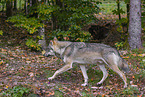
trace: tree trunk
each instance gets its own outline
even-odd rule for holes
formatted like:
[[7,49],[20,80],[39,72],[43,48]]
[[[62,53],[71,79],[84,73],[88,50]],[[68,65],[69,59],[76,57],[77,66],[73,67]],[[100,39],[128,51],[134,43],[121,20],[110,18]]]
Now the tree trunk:
[[21,0],[19,2],[19,7],[20,11],[22,6],[21,5]]
[[[30,0],[30,7],[33,6],[33,12],[32,9],[31,11],[29,7],[29,14],[30,12],[29,17],[33,17],[37,18],[38,17],[37,8],[38,4],[38,0]],[[32,13],[34,14],[31,14]]]
[[120,0],[117,0],[117,7],[119,20],[121,20],[120,7]]
[[[60,27],[59,26],[58,24],[57,26],[57,17],[58,19],[57,14],[53,14],[56,12],[52,12],[51,14],[52,20],[51,19],[52,23],[52,29],[55,30]],[[63,7],[63,3],[62,0],[54,0],[56,1],[52,0],[51,1],[53,6],[57,6],[56,5],[60,7],[61,8]],[[49,2],[49,3],[50,3],[51,2]],[[61,10],[61,11],[62,11],[63,10]],[[49,0],[48,0],[48,1],[49,1]]]
[[14,0],[14,10],[17,10],[17,0]]
[[130,8],[129,23],[129,30],[128,28],[129,35],[129,39],[128,39],[131,51],[133,49],[137,49],[142,48],[141,37],[141,0],[130,0]]
[[12,16],[12,5],[11,0],[7,0],[6,3],[6,16],[8,17]]
[[[39,33],[40,38],[42,35],[43,37],[43,39],[41,39],[37,42],[39,42],[40,45],[41,43],[42,49],[42,50],[46,50],[47,47],[46,43],[45,34],[45,28],[44,27],[40,27],[38,31]],[[43,23],[45,24],[44,20]]]
[[28,15],[28,4],[27,0],[25,0],[25,4],[24,8],[25,12],[25,15]]
[[126,5],[127,9],[127,18],[129,21],[129,11],[130,7],[128,2]]

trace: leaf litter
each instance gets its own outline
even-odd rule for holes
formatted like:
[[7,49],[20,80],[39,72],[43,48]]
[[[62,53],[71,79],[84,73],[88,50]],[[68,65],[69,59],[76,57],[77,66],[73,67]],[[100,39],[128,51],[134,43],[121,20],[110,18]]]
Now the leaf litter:
[[[89,86],[83,87],[82,88],[81,83],[83,83],[83,78],[80,71],[77,66],[74,67],[76,68],[65,73],[60,75],[55,79],[53,81],[49,81],[46,79],[50,76],[52,76],[55,71],[61,67],[62,67],[63,62],[59,59],[55,57],[45,57],[43,56],[39,53],[21,49],[20,47],[10,48],[0,48],[0,58],[1,56],[0,65],[0,92],[2,93],[7,90],[14,87],[15,86],[20,86],[18,85],[24,86],[30,88],[33,93],[37,94],[41,97],[42,96],[54,96],[58,95],[69,96],[84,96],[89,95],[98,96],[96,95],[109,96],[117,94],[115,93],[120,93],[120,95],[125,95],[121,93],[126,90],[122,88],[124,84],[120,77],[119,78],[117,74],[110,74],[106,81],[104,82],[102,86],[98,86],[92,81],[95,81],[95,78],[91,79],[89,83]],[[132,72],[132,74],[128,75],[127,73],[127,77],[130,81],[130,86],[138,88],[140,91],[133,95],[138,95],[136,96],[142,95],[143,97],[144,89],[144,85],[145,86],[142,79],[137,78],[137,80],[135,77]],[[102,77],[100,76],[99,80]],[[129,92],[129,88],[127,88],[128,90]],[[131,95],[133,94],[129,94],[127,95]],[[132,71],[134,70],[133,68]],[[87,72],[90,73],[92,72]]]

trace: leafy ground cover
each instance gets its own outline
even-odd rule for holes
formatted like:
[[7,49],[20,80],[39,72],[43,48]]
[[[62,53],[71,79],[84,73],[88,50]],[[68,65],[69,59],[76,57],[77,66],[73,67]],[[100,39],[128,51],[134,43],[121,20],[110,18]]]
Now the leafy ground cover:
[[6,97],[4,96],[21,97],[21,95],[27,97],[27,96],[31,97],[33,95],[34,97],[49,96],[60,97],[67,96],[65,97],[73,96],[77,97],[81,96],[90,97],[98,96],[102,97],[113,96],[133,96],[142,97],[144,96],[145,88],[145,83],[144,79],[145,77],[144,64],[145,62],[143,58],[145,55],[142,50],[137,53],[130,52],[124,53],[126,54],[122,56],[127,59],[127,60],[130,65],[131,73],[127,74],[126,73],[129,85],[130,86],[125,89],[123,87],[124,84],[121,78],[115,73],[112,70],[108,69],[108,70],[110,74],[106,81],[100,86],[97,86],[96,83],[100,80],[102,76],[102,72],[99,70],[97,66],[93,65],[87,65],[89,80],[89,85],[85,87],[80,87],[83,82],[83,78],[80,70],[78,66],[79,65],[74,65],[73,69],[60,75],[55,79],[52,81],[48,81],[47,78],[53,74],[58,68],[62,67],[63,63],[61,60],[55,57],[45,57],[43,56],[39,53],[24,50],[18,46],[17,47],[9,48],[0,48],[0,55],[1,59],[0,64],[0,95]]

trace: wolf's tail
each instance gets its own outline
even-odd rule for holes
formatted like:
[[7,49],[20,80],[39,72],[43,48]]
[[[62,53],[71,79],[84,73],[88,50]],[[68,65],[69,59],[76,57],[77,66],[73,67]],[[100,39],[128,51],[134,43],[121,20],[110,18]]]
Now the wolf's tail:
[[125,60],[120,57],[121,59],[119,61],[119,68],[125,72],[129,73],[130,70],[128,65],[125,61]]

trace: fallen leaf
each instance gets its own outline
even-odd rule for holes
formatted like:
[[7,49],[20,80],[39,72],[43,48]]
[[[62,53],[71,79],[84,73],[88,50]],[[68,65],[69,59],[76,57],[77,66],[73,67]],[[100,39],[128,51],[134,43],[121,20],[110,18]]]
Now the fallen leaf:
[[30,64],[32,62],[30,61],[26,61],[27,64]]
[[138,54],[138,56],[143,57],[145,56],[145,54]]
[[35,73],[31,72],[29,73],[30,77],[33,77],[35,75],[33,74]]
[[133,87],[139,87],[136,85],[130,85]]
[[99,87],[90,87],[93,89],[99,89]]

